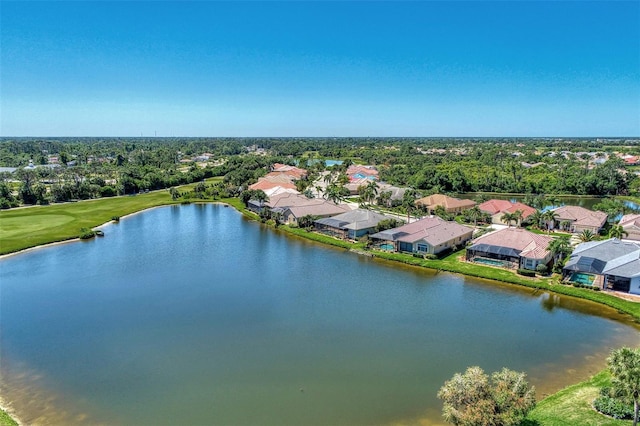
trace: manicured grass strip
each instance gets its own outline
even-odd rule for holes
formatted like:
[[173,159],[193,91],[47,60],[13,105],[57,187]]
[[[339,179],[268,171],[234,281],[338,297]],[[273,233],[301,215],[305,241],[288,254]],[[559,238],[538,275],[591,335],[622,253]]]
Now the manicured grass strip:
[[348,249],[360,249],[364,247],[364,244],[352,243],[344,240],[340,240],[329,236],[314,232],[310,232],[305,229],[292,227],[284,225],[282,225],[277,228],[291,234],[310,240],[337,247]]
[[14,419],[9,416],[5,411],[0,409],[0,426],[17,426],[18,424]]
[[523,426],[573,426],[577,425],[586,426],[617,426],[630,425],[631,421],[616,420],[595,411],[592,407],[592,402],[598,395],[600,387],[610,384],[610,377],[608,371],[604,370],[586,381],[568,387],[540,401],[524,422]]

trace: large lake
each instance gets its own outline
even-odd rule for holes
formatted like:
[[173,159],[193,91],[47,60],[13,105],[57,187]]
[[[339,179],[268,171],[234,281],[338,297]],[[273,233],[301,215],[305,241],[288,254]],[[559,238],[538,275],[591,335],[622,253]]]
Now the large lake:
[[399,266],[292,238],[244,218],[234,210],[217,205],[191,205],[153,209],[104,228],[107,237],[87,242],[75,242],[26,252],[0,260],[1,388],[2,395],[27,423],[194,424],[346,425],[427,422],[441,422],[437,391],[446,379],[474,364],[492,372],[504,366],[526,373],[542,394],[576,381],[604,366],[604,359],[613,347],[640,344],[639,331],[626,316],[590,303],[466,277]]

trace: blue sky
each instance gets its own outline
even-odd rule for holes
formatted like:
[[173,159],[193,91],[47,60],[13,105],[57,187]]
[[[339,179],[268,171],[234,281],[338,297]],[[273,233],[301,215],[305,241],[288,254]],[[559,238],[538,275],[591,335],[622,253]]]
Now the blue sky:
[[424,2],[301,2],[127,1],[107,2],[0,2],[0,136],[271,136],[640,136],[640,1]]

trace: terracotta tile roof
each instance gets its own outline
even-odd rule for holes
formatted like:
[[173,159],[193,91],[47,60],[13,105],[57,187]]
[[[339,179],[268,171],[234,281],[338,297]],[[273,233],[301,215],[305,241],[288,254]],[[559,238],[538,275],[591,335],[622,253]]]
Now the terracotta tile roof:
[[420,199],[415,202],[416,205],[423,205],[433,210],[436,206],[441,205],[446,209],[465,208],[470,208],[476,205],[475,201],[470,200],[453,198],[442,194],[435,194]]
[[296,189],[296,185],[292,183],[272,181],[263,179],[254,184],[249,186],[249,189],[256,190],[262,190],[264,191],[279,187],[290,189]]
[[296,180],[297,180],[307,175],[307,170],[303,169],[297,167],[279,163],[274,163],[271,167],[272,172],[268,174],[276,173],[281,174],[285,174],[291,177]]
[[601,228],[606,221],[608,216],[606,213],[598,211],[592,211],[582,207],[568,205],[557,208],[553,210],[557,215],[557,221],[561,222],[567,220],[572,222],[576,225],[583,226],[587,226]]
[[488,213],[492,215],[506,210],[512,206],[511,202],[507,200],[492,199],[482,203],[478,206],[480,210]]
[[519,256],[536,259],[543,259],[549,254],[548,245],[553,239],[552,237],[533,233],[521,228],[506,228],[501,230],[484,235],[478,238],[474,241],[474,245],[479,244],[486,244],[495,246],[511,248],[521,252]]
[[504,211],[510,213],[514,213],[518,210],[522,212],[522,219],[525,219],[532,214],[535,213],[536,209],[525,204],[518,202],[511,204],[513,205]]

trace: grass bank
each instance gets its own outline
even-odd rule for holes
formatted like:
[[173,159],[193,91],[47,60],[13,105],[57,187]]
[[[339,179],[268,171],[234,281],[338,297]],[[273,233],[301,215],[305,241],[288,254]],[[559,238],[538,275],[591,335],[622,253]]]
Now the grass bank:
[[631,421],[616,420],[599,413],[592,408],[592,402],[598,395],[600,388],[610,384],[610,375],[606,370],[597,374],[588,380],[568,387],[540,401],[528,416],[523,426],[573,426],[577,425],[586,426],[617,426],[630,425]]
[[4,410],[0,409],[0,426],[17,426],[18,424],[15,420],[8,415]]

